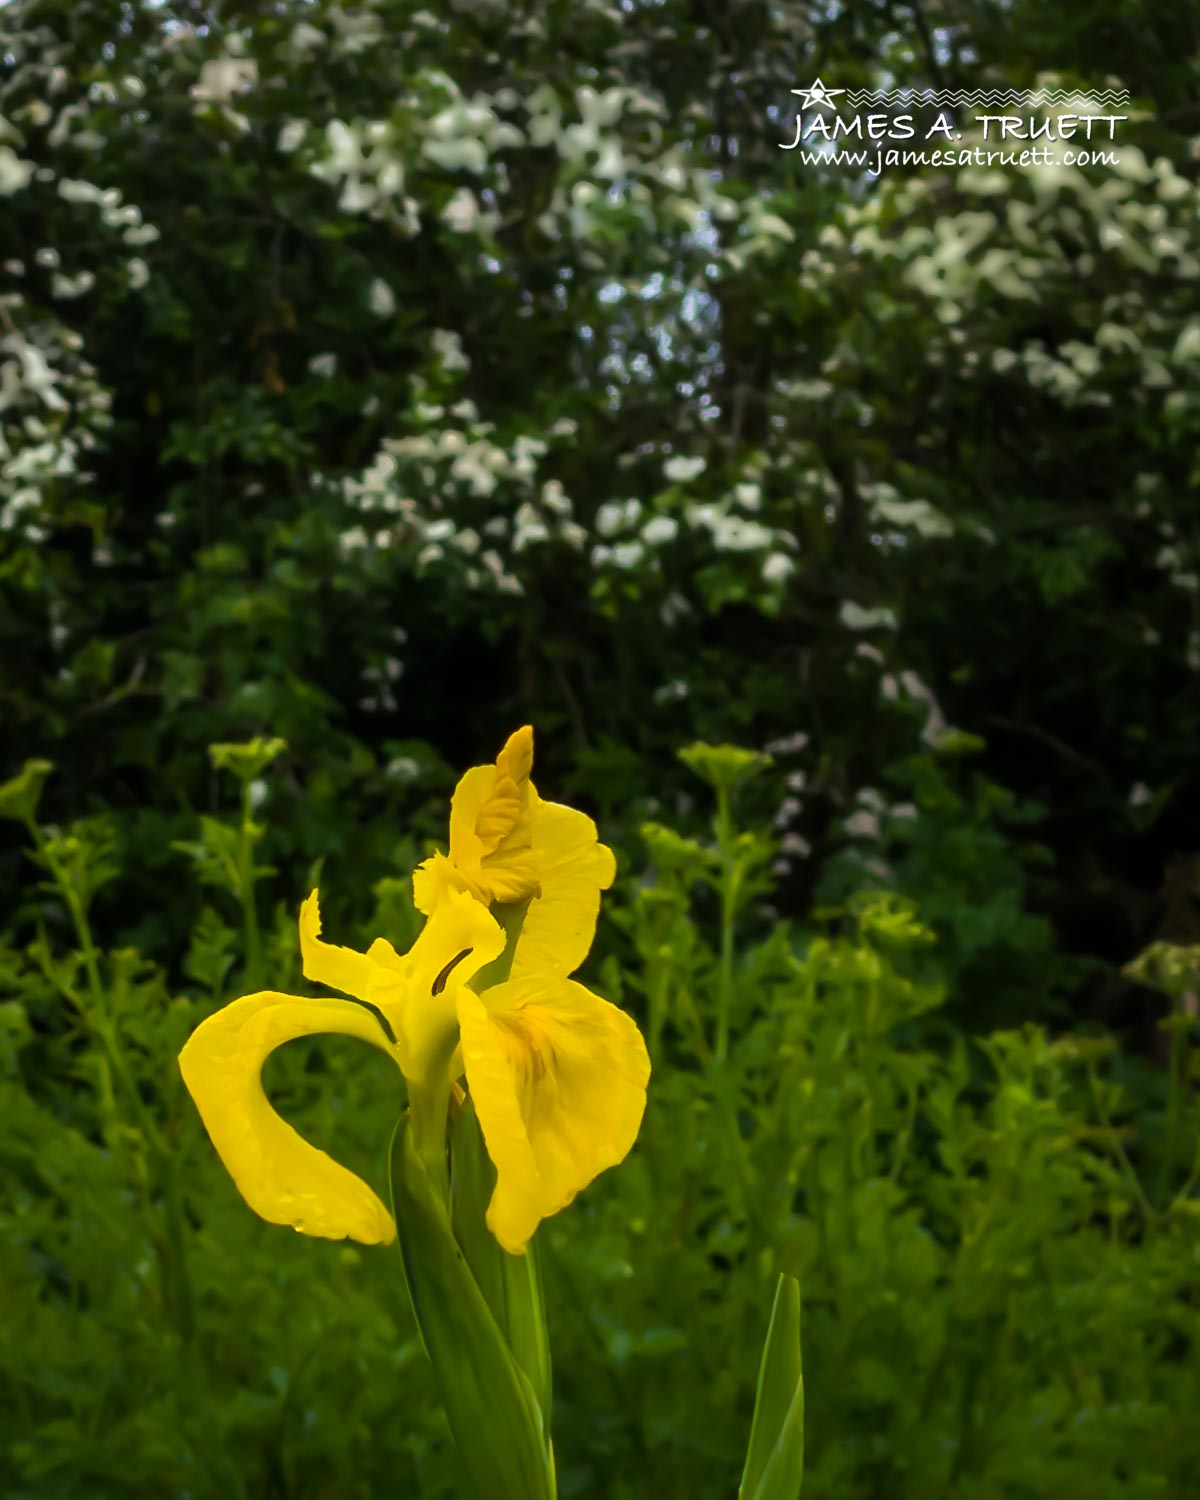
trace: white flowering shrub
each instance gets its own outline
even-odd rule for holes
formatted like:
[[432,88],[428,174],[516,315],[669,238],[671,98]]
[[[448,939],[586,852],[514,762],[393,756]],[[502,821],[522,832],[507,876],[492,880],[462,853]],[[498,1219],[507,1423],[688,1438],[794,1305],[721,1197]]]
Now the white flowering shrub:
[[[207,743],[258,734],[286,737],[307,771],[282,790],[279,857],[348,858],[345,808],[369,797],[385,809],[356,844],[356,869],[390,856],[393,826],[416,826],[462,729],[531,717],[614,817],[635,821],[644,771],[685,735],[762,744],[808,733],[804,781],[777,797],[778,860],[810,893],[829,855],[870,858],[930,889],[942,878],[895,805],[937,832],[943,804],[979,833],[960,755],[972,752],[1014,796],[1003,817],[1052,792],[1071,803],[1072,859],[1098,858],[1086,829],[1144,830],[1186,785],[1200,657],[1200,563],[1193,505],[1200,345],[1196,163],[1186,131],[1189,78],[1165,61],[1154,76],[1170,118],[1155,120],[1139,75],[1113,165],[889,170],[876,180],[785,152],[799,87],[819,70],[844,91],[898,78],[981,89],[1061,63],[1049,41],[1018,44],[970,7],[935,35],[801,4],[662,5],[329,3],[109,6],[98,0],[12,0],[0,66],[0,566],[14,605],[0,617],[1,707],[19,749],[63,760],[79,788],[126,776],[131,806],[150,803],[134,844],[207,795]],[[1125,60],[1072,33],[1079,75],[1042,78],[1057,90],[1116,83]],[[956,789],[931,811],[914,790],[926,760]]]
[[[53,587],[40,548],[58,527],[88,526],[100,562],[108,555],[102,502],[92,495],[92,456],[111,429],[111,392],[88,354],[86,315],[102,297],[118,302],[146,286],[150,273],[142,253],[159,235],[117,186],[101,186],[86,175],[105,139],[92,126],[91,109],[138,96],[136,80],[80,91],[61,61],[69,52],[48,27],[17,27],[5,39],[10,70],[0,97],[0,189],[8,232],[0,249],[0,522],[23,586],[42,593]],[[52,149],[49,160],[26,154],[37,137]],[[60,645],[61,625],[50,633]]]

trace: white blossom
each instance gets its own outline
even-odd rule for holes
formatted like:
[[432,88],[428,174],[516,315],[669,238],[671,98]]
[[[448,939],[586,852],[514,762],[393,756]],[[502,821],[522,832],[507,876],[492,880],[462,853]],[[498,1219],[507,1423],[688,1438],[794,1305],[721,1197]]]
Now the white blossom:
[[449,330],[435,329],[431,338],[432,349],[437,360],[446,371],[464,371],[470,368],[469,360],[463,349],[460,337],[456,332]]
[[206,61],[201,69],[198,82],[191,87],[190,94],[199,101],[221,104],[229,104],[235,95],[251,90],[258,80],[258,64],[253,58],[220,57]]
[[686,483],[703,472],[707,465],[705,458],[677,455],[670,458],[666,463],[663,470],[665,476],[669,481],[677,483]]
[[649,520],[642,529],[641,536],[645,543],[652,546],[662,545],[673,541],[677,535],[679,527],[678,522],[673,516],[659,515]]
[[442,211],[441,218],[448,227],[456,232],[468,232],[474,229],[480,218],[480,206],[475,194],[465,187],[461,187],[455,192]]
[[34,173],[34,163],[17,157],[14,151],[8,146],[0,146],[0,196],[10,196],[27,187]]
[[95,275],[85,269],[72,278],[57,272],[51,278],[51,293],[56,299],[71,300],[85,294],[95,285]]
[[864,808],[858,810],[845,820],[842,828],[848,837],[872,840],[879,839],[881,832],[880,818],[876,812]]
[[389,285],[381,277],[377,277],[372,280],[369,290],[369,306],[372,313],[379,317],[389,317],[396,311],[396,302],[395,295]]
[[843,625],[852,630],[867,630],[876,628],[895,629],[898,622],[893,611],[884,607],[868,609],[848,600],[843,602],[839,611],[839,619]]

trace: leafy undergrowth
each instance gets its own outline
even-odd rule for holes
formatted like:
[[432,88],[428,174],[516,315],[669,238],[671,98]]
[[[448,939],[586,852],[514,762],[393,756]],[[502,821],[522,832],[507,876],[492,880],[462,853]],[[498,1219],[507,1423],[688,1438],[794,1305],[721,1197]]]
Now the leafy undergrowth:
[[[734,1493],[750,1419],[759,1350],[777,1270],[795,1273],[804,1292],[809,1500],[831,1497],[1166,1497],[1185,1494],[1199,1462],[1196,1281],[1200,1117],[1190,1088],[1188,974],[1175,967],[1172,1066],[1166,1076],[1130,1062],[1106,1034],[1050,1036],[1034,1026],[969,1040],[944,1017],[948,997],[938,945],[910,902],[889,891],[862,891],[794,926],[769,917],[771,839],[735,824],[737,788],[756,758],[705,752],[688,760],[718,793],[713,840],[701,843],[647,824],[642,872],[623,870],[608,905],[608,952],[597,985],[639,1017],[654,1056],[650,1104],[635,1154],[541,1230],[556,1367],[554,1431],[562,1495],[713,1500]],[[3,791],[4,810],[25,822],[40,881],[29,881],[14,944],[0,951],[0,1267],[7,1311],[0,1329],[0,1463],[10,1500],[113,1495],[306,1499],[454,1493],[454,1462],[392,1252],[310,1240],[257,1221],[217,1162],[180,1082],[175,1057],[191,1026],[234,993],[300,984],[288,924],[240,932],[211,906],[193,937],[183,994],[137,951],[96,952],[87,915],[94,894],[117,867],[102,822],[55,830],[36,822],[37,769]],[[386,1141],[404,1098],[387,1061],[349,1042],[317,1052],[297,1043],[267,1073],[272,1098],[303,1132],[382,1187]],[[253,798],[243,797],[240,817],[210,819],[178,857],[205,863],[217,902],[249,912],[271,875],[257,867]],[[380,885],[376,912],[339,937],[410,939],[414,919],[403,881]],[[248,784],[265,770],[262,746],[215,757]]]

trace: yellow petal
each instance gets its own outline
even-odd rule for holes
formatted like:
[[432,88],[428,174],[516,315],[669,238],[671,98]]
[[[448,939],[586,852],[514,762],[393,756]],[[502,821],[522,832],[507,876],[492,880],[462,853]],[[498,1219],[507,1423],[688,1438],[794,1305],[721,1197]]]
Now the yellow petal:
[[527,911],[514,954],[511,978],[570,974],[584,961],[594,936],[602,892],[611,885],[615,875],[615,860],[611,850],[599,843],[595,822],[583,813],[559,804],[539,801],[534,817],[533,846],[540,892]]
[[300,905],[299,932],[303,974],[307,979],[361,999],[366,999],[371,978],[377,966],[368,956],[349,948],[326,943],[320,940],[321,922],[317,889]]
[[375,938],[369,946],[365,955],[372,964],[394,970],[398,970],[402,967],[403,961],[393,946],[386,938]]
[[414,904],[419,912],[429,916],[451,890],[469,892],[469,888],[450,859],[444,854],[436,853],[414,869],[412,880]]
[[533,731],[528,725],[512,734],[493,765],[471,768],[460,780],[452,798],[450,821],[450,860],[462,882],[484,902],[522,900],[536,892],[536,867],[532,852],[532,820],[537,798],[529,778],[533,759]]
[[458,1013],[466,1075],[488,1150],[499,1174],[486,1219],[493,1234],[509,1253],[521,1253],[541,1219],[564,1208],[598,1173],[622,1160],[635,1142],[644,1110],[650,1062],[640,1033],[632,1018],[568,978],[530,978],[508,981],[478,996],[465,987],[458,991]]
[[391,951],[391,960],[375,966],[368,997],[381,1011],[395,1032],[401,1066],[409,1079],[423,1081],[433,1069],[446,1067],[454,1050],[457,1025],[456,998],[459,988],[500,955],[506,943],[502,928],[479,900],[467,893],[450,889],[425,925],[409,953],[401,957]]
[[[495,765],[471,767],[460,779],[451,800],[450,823],[450,859],[461,870],[478,870],[484,857],[494,847],[494,843],[485,843],[477,827],[482,819],[486,831],[490,831],[500,816],[500,809],[491,806],[496,789],[497,774]],[[501,796],[502,802],[508,806],[514,822],[517,809],[515,793],[511,799]]]
[[526,725],[514,732],[509,738],[497,758],[496,764],[498,772],[518,784],[528,782],[532,771],[534,747],[533,727]]
[[180,1053],[181,1072],[218,1154],[249,1206],[268,1222],[288,1225],[308,1235],[336,1239],[348,1237],[366,1244],[388,1243],[396,1236],[391,1214],[367,1184],[303,1138],[274,1111],[262,1087],[261,1071],[268,1054],[289,1040],[322,1032],[356,1036],[396,1057],[378,1019],[358,1003],[332,999],[305,999],[276,992],[261,992],[238,999],[202,1022]]
[[[474,832],[479,841],[484,856],[493,855],[504,843],[518,840],[525,849],[529,846],[527,805],[533,760],[533,732],[531,726],[525,726],[510,736],[494,764],[492,781],[474,816]],[[524,816],[526,825],[523,839],[518,826]]]

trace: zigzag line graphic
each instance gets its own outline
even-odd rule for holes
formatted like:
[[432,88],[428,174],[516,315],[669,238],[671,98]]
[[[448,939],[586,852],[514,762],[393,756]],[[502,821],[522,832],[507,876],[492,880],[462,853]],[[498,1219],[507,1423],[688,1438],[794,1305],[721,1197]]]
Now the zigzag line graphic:
[[847,103],[854,106],[869,104],[892,105],[923,104],[933,106],[990,106],[1033,107],[1051,105],[1067,105],[1078,101],[1112,106],[1124,106],[1129,102],[1127,97],[1079,93],[1050,95],[1033,94],[1008,96],[954,95],[903,96],[861,93],[847,93]]
[[871,103],[889,105],[909,104],[946,105],[1057,105],[1080,101],[1110,105],[1125,105],[1129,100],[1128,90],[1087,91],[1083,90],[978,90],[970,91],[897,89],[892,91],[851,90],[846,92],[846,103],[857,106]]
[[919,98],[931,100],[992,101],[1027,99],[1046,99],[1058,102],[1079,97],[1121,101],[1129,99],[1128,91],[1124,89],[1099,91],[1075,89],[1033,90],[1010,89],[947,90],[916,89],[876,90],[852,90],[847,92],[847,97],[853,99],[875,99],[880,101]]

